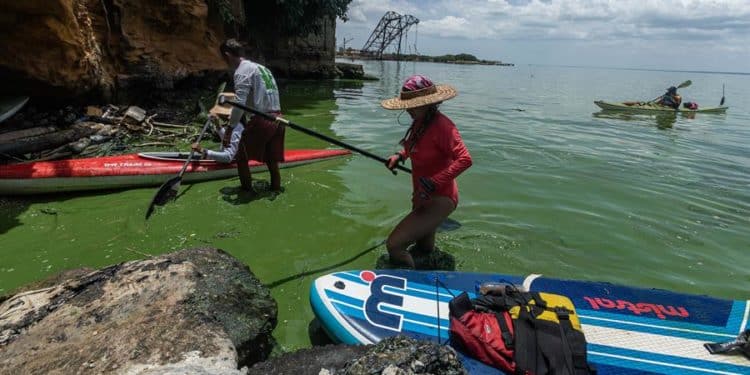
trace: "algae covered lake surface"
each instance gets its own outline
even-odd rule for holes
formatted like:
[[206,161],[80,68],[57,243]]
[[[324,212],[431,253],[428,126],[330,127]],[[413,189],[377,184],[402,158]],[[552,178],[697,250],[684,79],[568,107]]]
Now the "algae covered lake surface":
[[[417,72],[456,87],[460,96],[443,104],[442,110],[457,123],[475,164],[459,178],[460,204],[453,217],[462,227],[438,236],[438,246],[456,257],[459,270],[511,274],[541,273],[556,278],[595,280],[737,299],[750,299],[750,96],[750,75],[742,75],[530,66],[504,67],[366,61],[365,72],[380,77],[381,81],[290,82],[282,86],[282,110],[290,120],[385,157],[394,151],[407,126],[397,124],[398,113],[380,109],[379,100],[396,94],[404,78]],[[245,262],[271,290],[279,305],[279,322],[274,335],[285,351],[310,345],[308,326],[314,317],[308,303],[309,286],[316,275],[337,270],[372,268],[385,248],[379,245],[410,206],[410,182],[407,174],[391,175],[381,164],[360,156],[354,156],[281,171],[286,192],[274,200],[262,199],[248,202],[236,194],[237,178],[183,186],[184,195],[145,222],[143,216],[156,188],[84,194],[52,195],[28,198],[0,198],[0,294],[65,269],[101,266],[189,247],[210,246],[223,249]],[[718,105],[725,82],[728,113],[666,116],[601,113],[592,101],[649,100],[663,93],[665,88],[689,79],[693,85],[680,91],[685,99],[706,106]],[[286,148],[327,148],[333,146],[288,129]],[[409,116],[404,113],[399,120],[406,125]]]

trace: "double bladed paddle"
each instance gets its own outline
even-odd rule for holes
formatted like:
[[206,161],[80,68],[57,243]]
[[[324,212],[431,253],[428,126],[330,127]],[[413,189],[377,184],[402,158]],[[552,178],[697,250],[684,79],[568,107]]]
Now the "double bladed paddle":
[[[296,130],[344,148],[381,162],[385,164],[387,160],[364,150],[311,130],[305,127],[295,124],[290,121],[283,118],[270,115],[236,102],[227,100],[222,94],[218,101],[220,105],[227,104],[238,108],[271,121],[282,123]],[[407,173],[411,173],[410,169],[400,165],[396,165],[395,169],[398,169]],[[392,173],[396,174],[396,170],[392,170]]]
[[[227,100],[223,95],[220,95],[218,101],[219,105],[227,104],[262,117],[270,121],[277,121],[296,130],[339,146],[358,153],[367,157],[378,161],[384,164],[388,163],[388,160],[351,145],[303,127],[283,118],[270,115],[236,102]],[[461,224],[454,220],[448,218],[438,227],[438,231],[448,231],[460,228]],[[411,169],[405,167],[397,164],[394,169],[398,169],[404,172],[411,174]],[[396,174],[396,170],[391,170],[392,174]]]
[[[179,190],[183,175],[188,167],[189,163],[195,161],[193,158],[196,150],[191,150],[189,155],[178,175],[165,182],[159,189],[153,198],[146,213],[146,219],[148,219],[153,213],[155,206],[162,206],[175,199]],[[200,143],[208,127],[211,123],[211,117],[209,116],[198,137],[196,143]]]
[[[692,81],[691,80],[687,80],[677,86],[677,89],[685,88],[690,86],[692,83]],[[650,103],[652,103],[657,101],[661,99],[664,95],[660,95],[660,96],[650,101]]]

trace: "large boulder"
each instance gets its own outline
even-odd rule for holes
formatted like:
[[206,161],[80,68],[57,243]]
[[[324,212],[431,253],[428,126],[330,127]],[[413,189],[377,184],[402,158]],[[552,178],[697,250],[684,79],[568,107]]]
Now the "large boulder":
[[371,346],[357,345],[346,345],[341,344],[337,345],[315,346],[311,348],[303,349],[281,355],[255,365],[249,368],[248,375],[265,375],[269,374],[280,375],[317,375],[324,369],[344,367],[347,363],[364,355],[371,349]]
[[422,374],[447,375],[463,375],[467,373],[456,353],[451,347],[401,336],[394,336],[386,339],[375,345],[364,346],[332,345],[297,351],[255,365],[248,370],[250,375],[272,374],[279,375],[403,375]]
[[46,288],[20,292],[0,302],[0,372],[17,374],[28,373],[77,373],[88,371],[99,373],[237,373],[239,367],[265,360],[273,345],[271,334],[276,324],[277,307],[268,290],[254,276],[247,266],[223,251],[214,249],[192,249],[143,260],[123,263],[72,278]]

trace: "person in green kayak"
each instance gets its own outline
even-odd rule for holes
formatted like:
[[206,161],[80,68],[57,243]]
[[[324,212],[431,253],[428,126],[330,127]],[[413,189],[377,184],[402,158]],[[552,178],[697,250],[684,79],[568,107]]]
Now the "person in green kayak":
[[675,109],[679,108],[682,101],[681,96],[677,92],[677,88],[673,86],[668,88],[666,93],[660,97],[660,99],[656,102],[660,105],[670,107]]
[[438,227],[456,208],[458,203],[458,189],[455,178],[472,165],[472,159],[462,140],[455,124],[437,108],[440,103],[456,96],[456,89],[447,85],[435,85],[428,78],[421,75],[415,75],[408,78],[403,85],[399,96],[381,102],[382,107],[392,110],[401,109],[408,112],[413,121],[400,143],[404,148],[389,158],[386,163],[387,168],[393,170],[399,162],[403,162],[410,157],[412,162],[412,211],[393,229],[386,242],[391,264],[415,268],[414,260],[408,250],[408,246],[415,243],[415,252],[426,254],[435,251],[435,234]]

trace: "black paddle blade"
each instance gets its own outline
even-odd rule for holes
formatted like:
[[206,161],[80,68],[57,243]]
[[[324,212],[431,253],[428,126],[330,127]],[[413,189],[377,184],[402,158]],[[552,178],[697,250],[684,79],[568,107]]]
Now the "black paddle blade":
[[720,101],[720,106],[724,105],[725,101],[725,97],[723,95]]
[[179,189],[182,177],[180,176],[175,176],[169,180],[164,183],[159,189],[153,198],[150,204],[146,214],[146,220],[150,217],[154,210],[154,206],[162,206],[175,198]]
[[692,83],[691,79],[686,81],[680,84],[677,88],[682,88],[689,87]]

